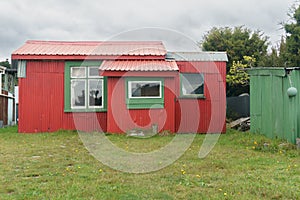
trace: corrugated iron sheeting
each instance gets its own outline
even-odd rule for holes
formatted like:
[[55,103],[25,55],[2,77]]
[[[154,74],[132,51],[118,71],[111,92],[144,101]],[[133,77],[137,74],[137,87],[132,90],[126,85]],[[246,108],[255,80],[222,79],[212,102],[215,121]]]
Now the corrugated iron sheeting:
[[[196,132],[201,133],[213,133],[226,132],[226,72],[226,62],[178,62],[178,65],[181,72],[200,73],[204,73],[204,91],[205,99],[196,99],[178,98],[176,102],[176,131],[182,133]],[[180,88],[180,81],[178,76],[177,79],[177,88]],[[180,92],[178,89],[177,96],[180,96]],[[199,122],[194,122],[199,118]]]
[[[24,133],[47,132],[53,132],[61,129],[72,130],[81,129],[79,130],[88,131],[99,130],[99,126],[101,126],[101,130],[106,131],[106,113],[64,113],[64,62],[47,62],[27,61],[27,67],[26,78],[19,78],[19,132]],[[77,120],[78,116],[81,120]],[[75,126],[74,121],[77,122]]]
[[100,67],[100,70],[105,71],[178,71],[179,69],[175,61],[147,61],[143,61],[139,60],[141,61],[104,61]]
[[[151,127],[152,123],[156,123],[158,126],[158,130],[169,130],[175,133],[175,102],[174,100],[176,96],[174,92],[175,88],[175,82],[174,78],[165,78],[164,81],[165,86],[164,95],[165,106],[164,109],[140,109],[128,110],[126,106],[125,93],[125,88],[124,86],[125,82],[125,78],[117,78],[109,77],[108,82],[108,101],[107,124],[108,124],[107,131],[114,133],[124,133],[124,132],[134,128],[140,128],[147,129]],[[165,111],[166,120],[163,120],[164,114]],[[152,118],[152,120],[150,124],[150,114]]]
[[166,54],[166,50],[162,42],[146,42],[140,41],[126,42],[122,41],[92,42],[77,42],[39,41],[34,41],[30,40],[18,49],[11,54],[16,55],[87,55],[85,56],[93,55],[107,55],[118,56],[125,55],[136,56],[140,56],[153,55],[162,56]]
[[223,61],[227,62],[228,60],[228,58],[226,52],[207,52],[203,51],[205,52],[168,52],[167,55],[168,58],[172,58],[176,60],[177,61]]
[[299,107],[300,101],[299,94],[293,97],[288,97],[287,91],[291,86],[291,84],[298,89],[300,85],[300,70],[292,70],[287,76],[284,68],[258,68],[249,70],[250,78],[250,105],[251,127],[251,131],[254,132],[260,133],[270,138],[278,138],[286,140],[289,142],[296,144],[296,138],[300,138],[300,111]]

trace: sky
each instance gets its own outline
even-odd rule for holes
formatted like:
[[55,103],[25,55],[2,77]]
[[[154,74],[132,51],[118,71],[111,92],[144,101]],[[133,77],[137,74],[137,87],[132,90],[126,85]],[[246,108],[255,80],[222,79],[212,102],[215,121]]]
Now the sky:
[[196,43],[201,42],[205,34],[214,27],[227,27],[244,26],[252,30],[259,30],[263,32],[265,36],[270,37],[270,42],[274,45],[279,42],[284,32],[280,23],[285,22],[289,19],[288,14],[295,0],[176,0],[62,0],[0,0],[0,61],[11,58],[11,53],[22,45],[28,40],[83,41],[131,40],[163,40],[168,50],[195,50]]

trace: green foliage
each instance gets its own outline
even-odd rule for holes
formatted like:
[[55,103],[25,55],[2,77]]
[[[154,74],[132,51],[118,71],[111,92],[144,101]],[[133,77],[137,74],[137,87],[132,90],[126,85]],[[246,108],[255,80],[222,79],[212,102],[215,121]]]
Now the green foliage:
[[291,14],[292,19],[292,23],[286,23],[284,26],[287,35],[286,38],[286,51],[282,52],[281,52],[283,57],[287,62],[287,66],[294,67],[299,67],[300,65],[300,6],[298,6],[298,7],[294,9],[292,16]]
[[[266,60],[268,44],[268,37],[264,36],[263,32],[257,31],[252,31],[249,29],[242,26],[237,27],[233,28],[226,27],[222,28],[214,28],[209,31],[203,38],[202,46],[203,50],[208,51],[226,51],[228,56],[227,73],[229,73],[233,65],[239,65],[233,68],[241,67],[240,61],[243,60],[245,55],[251,55],[255,62],[252,63],[252,67],[264,65],[265,60]],[[249,86],[246,84],[240,84],[246,81],[237,79],[244,76],[242,72],[238,72],[236,71],[227,78],[228,83],[227,86],[227,96],[234,96],[238,95],[242,93],[249,93]],[[234,69],[231,70],[235,71]]]
[[259,66],[263,59],[267,54],[268,41],[268,37],[264,36],[262,32],[258,31],[252,31],[249,29],[242,26],[231,28],[227,27],[223,28],[216,28],[216,27],[212,29],[205,35],[203,39],[202,46],[203,50],[208,51],[226,51],[228,55],[229,62],[227,70],[228,72],[233,61],[238,61],[242,60],[244,55],[251,55],[257,60],[256,64]]
[[2,61],[0,62],[0,66],[3,66],[7,68],[11,68],[11,66],[8,60],[4,61]]
[[233,63],[227,75],[226,76],[226,80],[230,87],[231,86],[235,86],[239,85],[241,86],[245,86],[249,84],[249,76],[245,69],[250,67],[256,63],[256,59],[254,57],[248,56],[244,56],[242,61],[233,61]]

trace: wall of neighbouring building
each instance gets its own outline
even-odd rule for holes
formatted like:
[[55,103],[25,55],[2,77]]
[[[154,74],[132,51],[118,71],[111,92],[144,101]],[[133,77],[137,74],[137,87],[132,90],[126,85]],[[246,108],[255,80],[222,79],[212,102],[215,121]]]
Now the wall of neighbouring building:
[[284,68],[261,68],[257,69],[253,69],[249,70],[250,78],[250,105],[251,127],[251,131],[263,134],[271,138],[280,138],[296,144],[296,138],[300,136],[300,107],[299,109],[300,102],[299,93],[293,97],[288,97],[287,91],[291,86],[291,84],[299,90],[300,88],[300,70],[292,70],[288,74]]

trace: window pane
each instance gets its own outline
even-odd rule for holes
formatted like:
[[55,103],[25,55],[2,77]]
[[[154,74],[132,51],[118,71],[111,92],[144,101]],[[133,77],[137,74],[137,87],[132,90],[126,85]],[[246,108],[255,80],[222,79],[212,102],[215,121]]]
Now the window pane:
[[71,77],[74,78],[85,78],[86,76],[86,68],[84,67],[72,67],[71,70]]
[[96,80],[89,80],[89,107],[102,107],[103,103],[102,101],[103,92],[102,87],[103,81],[102,79],[98,80],[94,79]]
[[161,85],[159,81],[153,82],[145,82],[131,81],[129,83],[131,87],[131,97],[160,97],[160,85]]
[[89,69],[89,77],[99,77],[99,67],[95,66],[87,68]]
[[203,94],[203,90],[204,80],[203,74],[182,74],[181,85],[182,83],[182,94],[184,95]]
[[85,91],[86,85],[85,87],[86,81],[84,80],[72,80],[71,83],[71,107],[85,107]]

